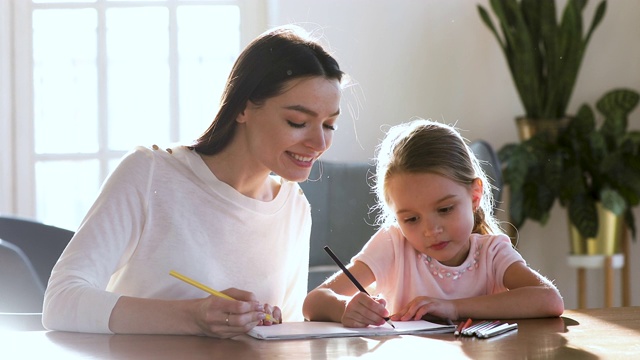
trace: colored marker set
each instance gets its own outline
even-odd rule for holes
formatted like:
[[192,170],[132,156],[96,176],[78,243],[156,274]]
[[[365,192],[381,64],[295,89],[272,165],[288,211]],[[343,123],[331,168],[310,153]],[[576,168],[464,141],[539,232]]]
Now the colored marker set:
[[472,319],[469,319],[460,323],[454,332],[455,336],[474,336],[478,338],[488,338],[503,334],[510,331],[517,329],[517,323],[507,324],[509,323],[503,323],[499,321],[482,321],[476,324],[472,324]]

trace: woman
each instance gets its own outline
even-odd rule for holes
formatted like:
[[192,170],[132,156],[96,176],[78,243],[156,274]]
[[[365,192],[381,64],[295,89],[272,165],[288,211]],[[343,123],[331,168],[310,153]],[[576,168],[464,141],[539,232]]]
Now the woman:
[[[228,79],[219,111],[208,130],[192,146],[179,146],[167,149],[138,147],[127,155],[105,182],[97,199],[53,270],[45,296],[43,323],[47,329],[87,332],[165,334],[193,334],[220,337],[231,337],[248,331],[255,326],[302,319],[301,307],[306,294],[309,242],[311,221],[309,204],[296,182],[306,180],[313,164],[330,146],[338,117],[343,73],[335,60],[317,43],[307,38],[297,28],[278,28],[263,34],[246,47],[237,60]],[[169,276],[171,269],[224,292],[235,301],[207,295],[200,290]]]

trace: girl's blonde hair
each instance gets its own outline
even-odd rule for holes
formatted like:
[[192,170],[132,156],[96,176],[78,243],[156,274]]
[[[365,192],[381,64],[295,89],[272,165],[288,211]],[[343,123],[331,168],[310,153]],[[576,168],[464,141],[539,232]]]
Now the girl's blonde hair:
[[502,232],[493,214],[494,202],[490,184],[486,175],[482,169],[478,160],[463,138],[456,129],[451,126],[430,120],[419,119],[391,127],[386,136],[377,148],[376,157],[376,173],[373,187],[378,199],[376,207],[381,211],[376,223],[380,226],[387,227],[396,222],[395,214],[389,208],[385,189],[390,178],[395,175],[405,173],[431,173],[443,176],[464,186],[469,187],[477,177],[482,181],[483,193],[478,209],[474,213],[474,223],[473,233],[486,234],[497,234]]

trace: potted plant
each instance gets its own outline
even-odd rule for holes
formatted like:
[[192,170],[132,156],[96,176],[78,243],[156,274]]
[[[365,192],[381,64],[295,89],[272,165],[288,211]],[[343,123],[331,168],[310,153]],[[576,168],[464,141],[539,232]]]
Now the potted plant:
[[567,0],[560,24],[556,20],[556,11],[555,0],[490,0],[491,8],[499,23],[502,35],[498,31],[485,8],[478,4],[480,17],[496,38],[505,56],[513,80],[526,114],[516,119],[522,140],[526,139],[539,129],[546,130],[551,127],[552,133],[557,123],[566,118],[566,111],[577,77],[584,54],[592,34],[605,15],[606,0],[600,2],[587,32],[583,37],[583,26],[582,13],[588,0]]
[[549,133],[539,133],[524,141],[505,145],[498,153],[503,166],[503,179],[510,187],[510,218],[517,229],[528,219],[545,224],[555,200],[568,210],[570,223],[585,238],[594,238],[599,230],[598,206],[622,217],[635,238],[636,229],[632,209],[640,203],[640,131],[631,131],[627,129],[628,115],[637,105],[640,97],[637,91],[627,89],[616,89],[606,93],[596,104],[597,109],[604,119],[598,128],[594,111],[586,104],[582,105],[577,113],[559,133],[553,142]]

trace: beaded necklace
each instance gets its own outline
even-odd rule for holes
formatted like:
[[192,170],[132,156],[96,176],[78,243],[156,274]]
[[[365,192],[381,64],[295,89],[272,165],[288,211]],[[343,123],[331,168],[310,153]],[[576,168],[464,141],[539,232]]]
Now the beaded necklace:
[[461,277],[464,273],[468,271],[472,271],[479,267],[478,259],[482,245],[481,243],[473,253],[473,257],[467,265],[463,265],[462,270],[451,270],[444,268],[442,268],[437,260],[434,261],[431,257],[425,254],[421,254],[421,255],[429,268],[429,270],[433,275],[438,277],[442,279],[447,278],[454,280],[456,280]]

